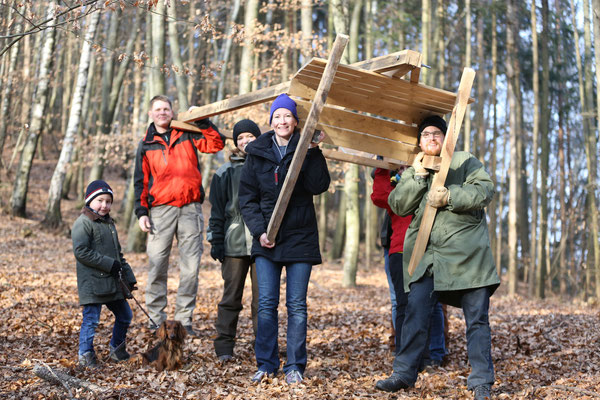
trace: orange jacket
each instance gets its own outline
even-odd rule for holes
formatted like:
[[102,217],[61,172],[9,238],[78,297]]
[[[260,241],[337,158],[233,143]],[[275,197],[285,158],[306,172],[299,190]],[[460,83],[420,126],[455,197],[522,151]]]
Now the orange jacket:
[[145,136],[139,143],[136,156],[134,175],[135,203],[135,213],[138,218],[149,213],[151,207],[159,205],[168,205],[180,207],[193,202],[202,202],[204,198],[204,191],[202,187],[202,177],[196,149],[203,153],[216,153],[224,147],[224,141],[217,129],[211,122],[205,122],[201,128],[203,134],[172,129],[168,145],[152,123],[149,127]]

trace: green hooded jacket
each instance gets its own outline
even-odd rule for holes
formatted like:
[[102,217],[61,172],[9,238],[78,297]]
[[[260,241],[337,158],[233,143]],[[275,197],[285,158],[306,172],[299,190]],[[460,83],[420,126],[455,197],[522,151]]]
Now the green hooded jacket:
[[71,234],[73,245],[73,251],[76,259],[77,281],[79,300],[79,304],[83,305],[99,303],[103,304],[124,298],[119,282],[110,273],[114,260],[119,260],[122,266],[124,280],[131,286],[136,283],[136,279],[131,268],[122,255],[114,221],[108,216],[104,218],[84,207],[81,214],[73,225]]
[[408,268],[426,204],[426,196],[433,180],[432,173],[425,179],[415,179],[415,170],[411,166],[402,175],[400,181],[390,194],[388,200],[391,209],[400,216],[415,215],[405,236],[404,253],[404,273],[405,291],[409,291],[409,284],[417,281],[426,274],[433,273],[435,291],[455,291],[490,286],[493,292],[498,286],[500,282],[495,266],[490,244],[486,217],[484,209],[490,202],[495,192],[493,183],[480,161],[468,152],[454,152],[445,186],[450,192],[448,205],[438,209],[425,253],[411,278],[408,274]]

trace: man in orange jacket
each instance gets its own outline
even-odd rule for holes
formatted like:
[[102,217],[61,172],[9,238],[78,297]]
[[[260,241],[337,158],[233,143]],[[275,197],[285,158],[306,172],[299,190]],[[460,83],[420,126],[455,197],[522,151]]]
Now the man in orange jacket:
[[169,126],[174,116],[170,99],[162,95],[152,97],[148,114],[153,121],[139,144],[136,156],[134,177],[135,195],[135,210],[141,230],[149,233],[147,252],[149,259],[149,268],[146,292],[146,305],[151,318],[159,325],[166,319],[168,266],[173,237],[177,236],[180,258],[180,280],[177,294],[174,319],[181,322],[191,336],[195,336],[192,326],[192,315],[195,307],[199,266],[203,249],[202,236],[204,221],[201,207],[204,197],[201,172],[197,152],[208,153],[216,153],[224,147],[224,140],[214,125],[207,119],[196,121],[203,134],[177,130]]

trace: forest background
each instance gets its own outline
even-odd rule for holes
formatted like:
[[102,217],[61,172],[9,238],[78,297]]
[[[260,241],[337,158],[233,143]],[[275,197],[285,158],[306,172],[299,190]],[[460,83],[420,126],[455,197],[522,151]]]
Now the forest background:
[[[492,307],[495,350],[493,351],[501,388],[514,397],[564,398],[565,392],[577,397],[598,395],[590,391],[599,383],[598,336],[592,333],[600,295],[600,236],[598,230],[598,133],[600,93],[600,0],[244,0],[199,1],[107,0],[0,0],[0,304],[8,323],[2,325],[3,390],[21,397],[31,383],[28,379],[33,348],[36,354],[50,350],[62,366],[74,366],[61,346],[73,340],[78,323],[75,315],[67,316],[76,307],[71,257],[68,253],[68,228],[77,216],[88,181],[105,178],[120,192],[115,212],[128,257],[136,265],[145,265],[143,238],[134,219],[131,175],[135,151],[148,123],[148,101],[155,94],[166,92],[174,101],[176,112],[286,81],[313,56],[326,57],[337,32],[350,34],[350,41],[342,62],[350,63],[408,48],[423,53],[422,83],[455,92],[463,66],[472,66],[478,72],[472,94],[477,101],[470,107],[457,148],[471,151],[485,163],[498,192],[487,210],[491,241],[502,278],[502,297]],[[316,198],[322,253],[327,261],[322,272],[316,272],[310,289],[317,301],[316,326],[309,326],[310,348],[332,362],[312,367],[324,376],[309,372],[309,392],[318,398],[372,394],[373,377],[368,372],[381,375],[383,366],[363,365],[362,360],[377,358],[390,365],[378,341],[385,336],[386,317],[367,310],[386,310],[385,278],[371,273],[382,265],[381,248],[377,245],[382,212],[371,205],[371,168],[329,161],[333,181],[329,192]],[[225,373],[200,351],[191,360],[210,364],[217,376],[193,370],[163,382],[164,376],[146,390],[177,395],[188,378],[197,383],[226,382],[230,385]],[[433,396],[464,398],[465,357],[452,361],[458,370],[429,385],[418,383]],[[248,116],[267,129],[268,104],[228,114],[213,119],[226,135],[238,119]],[[207,269],[201,273],[211,282],[203,299],[213,307],[219,300],[218,266],[205,254]],[[208,188],[213,171],[227,159],[227,152],[202,156],[204,186]],[[460,315],[451,311],[451,345],[464,346]],[[311,330],[336,323],[341,330],[329,332],[333,345],[311,336]],[[334,316],[340,299],[357,325],[341,323]],[[211,309],[201,306],[201,327],[211,331]],[[147,335],[131,338],[133,349],[143,348]],[[113,384],[119,375],[115,369],[103,372]],[[228,387],[244,399],[247,386]],[[27,335],[31,323],[40,333],[37,339]],[[377,348],[378,353],[361,356],[364,347]],[[251,395],[274,397],[273,389]],[[356,339],[348,349],[343,338]],[[242,368],[246,375],[253,369],[249,364]],[[19,282],[31,282],[27,290]]]

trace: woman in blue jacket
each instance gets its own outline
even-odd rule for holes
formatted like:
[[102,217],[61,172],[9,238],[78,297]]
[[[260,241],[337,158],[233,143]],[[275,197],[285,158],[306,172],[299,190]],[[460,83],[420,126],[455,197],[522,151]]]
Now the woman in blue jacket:
[[240,206],[243,218],[253,237],[252,257],[255,261],[259,286],[258,329],[255,346],[258,369],[251,381],[260,382],[265,376],[276,373],[279,369],[278,330],[278,307],[280,291],[280,278],[283,267],[286,266],[286,303],[288,314],[287,343],[287,361],[283,368],[287,384],[301,383],[307,360],[306,345],[307,319],[307,307],[306,302],[308,283],[313,265],[321,263],[316,216],[312,197],[328,190],[330,179],[325,158],[315,142],[307,153],[278,233],[274,242],[268,241],[266,231],[299,140],[300,135],[297,129],[298,121],[295,102],[284,93],[273,102],[270,112],[270,124],[273,130],[262,135],[246,147],[247,159],[243,169],[239,192]]

